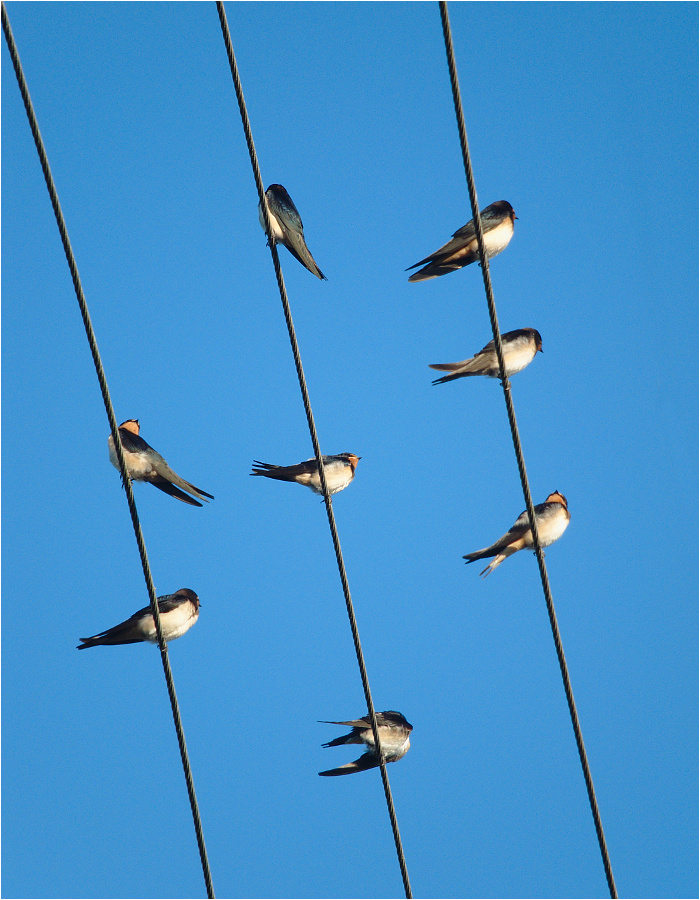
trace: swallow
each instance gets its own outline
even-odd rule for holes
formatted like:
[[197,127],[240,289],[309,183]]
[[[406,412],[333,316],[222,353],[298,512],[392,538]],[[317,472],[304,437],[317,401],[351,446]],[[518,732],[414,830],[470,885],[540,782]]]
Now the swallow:
[[[295,465],[287,466],[280,466],[254,461],[254,466],[251,475],[262,476],[290,482],[294,481],[310,488],[314,493],[323,494],[317,462],[315,457]],[[343,490],[350,484],[354,477],[357,464],[361,458],[353,453],[342,453],[337,455],[323,456],[324,469],[329,493],[334,494]]]
[[[179,638],[195,624],[199,615],[200,601],[195,592],[188,589],[181,589],[174,593],[157,598],[163,636],[166,642]],[[137,612],[124,622],[92,637],[80,638],[81,643],[76,649],[84,649],[99,645],[113,645],[143,642],[157,642],[156,628],[150,604]]]
[[[423,269],[409,277],[409,282],[418,282],[438,277],[469,265],[479,259],[479,253],[474,220],[470,220],[467,224],[454,233],[452,240],[424,259],[410,267],[406,271],[425,264]],[[487,258],[491,259],[505,249],[513,236],[515,216],[512,206],[506,201],[497,201],[481,211],[483,238]]]
[[[534,544],[527,511],[523,511],[510,530],[490,547],[463,556],[468,564],[477,560],[492,557],[496,558],[479,574],[485,577],[507,558],[522,549],[531,549]],[[544,502],[534,507],[540,545],[544,548],[550,545],[560,538],[568,526],[571,517],[566,498],[556,490],[548,496]]]
[[[509,377],[521,371],[532,362],[537,352],[542,352],[542,337],[536,329],[526,328],[508,332],[501,335],[506,377]],[[500,378],[500,369],[493,339],[472,358],[460,362],[445,364],[431,364],[430,368],[453,373],[431,382],[435,384],[440,384],[463,377],[480,375],[495,378]]]
[[[186,491],[208,502],[213,496],[180,478],[169,466],[163,457],[139,436],[140,427],[139,420],[133,419],[124,421],[118,428],[123,447],[126,468],[131,481],[142,481],[149,482],[160,490],[188,504],[201,507],[201,503],[184,493]],[[113,439],[110,434],[108,441],[110,462],[119,470]]]
[[[369,715],[357,720],[323,723],[351,726],[353,731],[321,746],[325,748],[347,744],[365,744],[369,748],[359,759],[336,768],[317,773],[322,776],[334,776],[350,774],[380,766]],[[397,761],[407,753],[410,747],[409,735],[414,728],[401,713],[394,711],[376,712],[379,736],[385,763]]]
[[[291,198],[284,187],[278,184],[271,184],[265,194],[269,211],[273,240],[285,246],[294,257],[313,274],[321,280],[327,280],[317,265],[306,245],[301,217]],[[264,232],[266,231],[262,204],[258,203],[259,219]]]

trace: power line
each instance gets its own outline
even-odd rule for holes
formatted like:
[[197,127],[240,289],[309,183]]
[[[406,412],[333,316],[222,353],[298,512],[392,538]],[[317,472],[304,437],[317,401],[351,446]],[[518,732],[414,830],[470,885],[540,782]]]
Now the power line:
[[102,363],[75,259],[43,142],[12,32],[4,2],[1,3],[1,12],[3,29],[51,201],[74,286],[113,438],[117,458],[130,512],[154,619],[161,656],[185,777],[208,897],[215,898],[194,785],[166,643],[163,637],[157,599],[130,479],[127,473],[119,431]]
[[575,703],[557,620],[543,552],[539,541],[536,520],[512,398],[510,384],[506,374],[502,345],[491,281],[488,260],[484,246],[483,233],[467,138],[446,0],[440,0],[439,4],[452,91],[469,194],[479,251],[489,313],[499,365],[506,406],[524,496],[551,627],[580,759],[611,898],[617,898],[615,883],[589,765]]
[[264,218],[265,226],[283,308],[309,430],[318,468],[325,505],[354,644],[377,754],[380,760],[380,770],[406,897],[411,898],[412,894],[388,777],[380,740],[376,718],[347,576],[333,510],[331,497],[326,480],[323,461],[290,308],[275,241],[271,238],[272,230],[257,156],[223,2],[217,0],[216,4],[233,80],[255,181]]

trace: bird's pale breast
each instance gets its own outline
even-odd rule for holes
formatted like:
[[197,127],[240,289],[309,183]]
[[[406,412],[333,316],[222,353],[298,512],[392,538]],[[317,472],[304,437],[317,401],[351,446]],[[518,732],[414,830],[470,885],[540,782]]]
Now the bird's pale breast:
[[547,546],[553,543],[560,538],[566,529],[569,523],[570,517],[563,507],[558,507],[554,513],[548,516],[538,518],[537,525],[539,539],[542,546]]
[[506,218],[502,223],[484,234],[484,242],[486,251],[489,257],[493,257],[502,251],[509,243],[513,235],[514,229],[512,219]]
[[[171,641],[181,636],[195,623],[197,616],[191,603],[184,603],[175,609],[161,615],[161,625],[165,641]],[[141,629],[145,639],[157,643],[157,636],[153,616],[149,615],[142,621]]]
[[[324,464],[324,470],[329,491],[332,494],[341,490],[349,484],[353,476],[353,471],[351,466],[347,463],[337,460]],[[310,484],[312,484],[317,492],[322,493],[319,473],[315,472],[310,480]]]
[[[153,462],[147,453],[134,453],[123,449],[124,458],[128,473],[132,480],[138,480],[147,477],[153,473]],[[118,469],[119,467],[113,441],[111,437],[108,440],[109,454],[110,462]]]
[[531,363],[534,357],[534,345],[523,341],[515,345],[512,350],[509,350],[506,356],[506,367],[508,375],[515,374],[521,371]]
[[[269,212],[273,238],[278,242],[282,242],[285,236],[279,222],[273,213],[268,208],[268,212]],[[261,209],[259,209],[259,220],[264,232],[265,230],[265,226],[263,213]]]
[[408,736],[396,739],[392,742],[386,742],[382,735],[380,738],[383,752],[387,761],[393,761],[401,758],[407,752],[410,747],[410,740]]

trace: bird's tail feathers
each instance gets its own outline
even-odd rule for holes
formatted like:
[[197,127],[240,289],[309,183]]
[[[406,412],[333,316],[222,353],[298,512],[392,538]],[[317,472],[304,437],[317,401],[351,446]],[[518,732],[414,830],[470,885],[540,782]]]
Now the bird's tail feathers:
[[365,743],[358,737],[351,734],[349,735],[342,736],[322,745],[325,748],[349,744],[356,744]]
[[447,375],[433,381],[432,384],[437,384],[444,383],[461,378],[481,374],[473,365],[473,360],[466,360],[461,363],[438,365],[430,365],[433,369],[450,371],[454,374]]
[[188,490],[195,493],[198,496],[202,498],[215,499],[214,496],[200,489],[189,483],[185,482]]
[[103,642],[95,638],[80,638],[81,644],[77,646],[77,649],[84,649],[99,645]]
[[[152,480],[151,483],[156,487],[167,494],[184,502],[190,505],[201,507],[203,504],[191,497],[165,478],[157,480]],[[196,491],[190,484],[189,488]]]
[[263,463],[253,460],[253,471],[249,474],[254,475],[263,475],[267,478],[275,478],[279,481],[296,481],[295,475],[290,475],[288,471],[284,471],[285,466],[274,466],[270,463]]
[[430,364],[429,367],[436,370],[454,372],[461,368],[471,361],[471,358],[463,361],[459,362],[444,364]]
[[432,385],[435,385],[449,382],[457,379],[462,377],[461,373],[457,374],[447,375],[440,378],[436,379],[432,381]]
[[323,274],[305,245],[301,243],[297,248],[290,243],[288,241],[285,245],[291,254],[306,268],[313,274],[321,280],[327,280],[326,276]]
[[426,266],[425,268],[409,277],[408,281],[413,283],[433,279],[445,273],[442,271],[438,271],[436,267]]
[[379,766],[379,761],[377,755],[370,753],[366,753],[358,759],[354,761],[333,769],[317,773],[321,776],[337,776],[356,773],[357,772],[367,770]]
[[490,564],[481,572],[479,573],[481,577],[485,578],[507,558],[511,554],[504,552],[494,558]]
[[[481,577],[486,577],[506,559],[520,550],[524,546],[521,540],[499,549],[496,553],[482,553],[481,559],[490,556],[496,557],[492,561],[480,574]],[[467,561],[470,562],[481,557],[474,557],[475,558]]]
[[488,547],[481,550],[466,554],[462,557],[467,561],[467,565],[468,564],[478,560],[490,557],[496,555],[492,547]]
[[109,631],[87,638],[80,638],[81,644],[77,646],[77,649],[84,649],[100,645],[117,645],[133,643],[139,643],[143,640],[141,637],[130,639],[125,637],[126,632],[118,629],[110,629]]

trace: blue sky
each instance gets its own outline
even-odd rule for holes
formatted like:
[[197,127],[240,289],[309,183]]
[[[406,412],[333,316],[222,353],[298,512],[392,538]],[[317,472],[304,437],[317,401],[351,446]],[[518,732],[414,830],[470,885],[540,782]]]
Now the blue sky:
[[[601,897],[606,887],[534,558],[521,552],[483,581],[460,558],[503,535],[524,507],[499,382],[470,378],[433,388],[428,364],[469,357],[492,337],[478,267],[411,285],[404,270],[447,240],[470,216],[436,3],[230,3],[227,11],[265,184],[283,183],[301,212],[310,249],[329,281],[322,284],[280,249],[322,449],[361,455],[355,482],[333,501],[376,708],[400,710],[414,726],[411,751],[389,773],[414,894],[423,897]],[[257,199],[214,3],[9,3],[8,10],[70,232],[119,421],[139,417],[143,435],[181,475],[217,497],[197,510],[142,484],[135,491],[158,594],[192,587],[202,599],[201,620],[170,651],[217,894],[222,897],[398,897],[402,889],[378,771],[324,780],[316,772],[353,759],[353,748],[320,748],[341,731],[316,720],[355,718],[366,711],[323,505],[307,489],[248,476],[253,459],[288,465],[312,454],[269,253],[257,219]],[[534,501],[557,489],[568,497],[572,525],[546,556],[555,603],[619,892],[626,897],[697,897],[697,6],[687,3],[452,3],[450,12],[480,206],[506,198],[519,215],[512,243],[490,266],[502,330],[536,327],[545,352],[511,382]],[[141,644],[76,652],[77,639],[116,624],[147,602],[126,502],[107,454],[107,423],[59,237],[6,48],[2,52],[3,267],[3,895],[10,897],[202,897],[202,877],[158,651]]]

